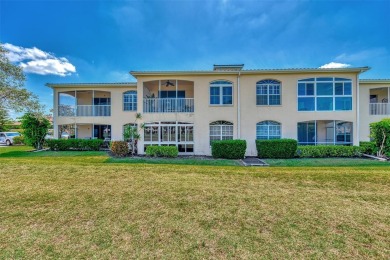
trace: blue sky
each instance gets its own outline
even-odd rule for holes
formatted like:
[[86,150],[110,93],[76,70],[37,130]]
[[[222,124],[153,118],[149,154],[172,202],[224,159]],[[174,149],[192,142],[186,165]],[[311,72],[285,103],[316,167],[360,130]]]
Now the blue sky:
[[39,95],[40,99],[50,109],[52,105],[52,91],[44,85],[48,82],[121,82],[136,81],[127,73],[131,70],[210,70],[213,64],[231,64],[244,63],[246,69],[275,68],[318,67],[334,62],[338,66],[371,66],[371,70],[361,75],[361,78],[390,78],[390,0],[382,1],[235,1],[231,0],[187,1],[139,1],[99,0],[38,1],[0,0],[0,40],[10,51],[10,58],[17,64],[23,66],[27,76],[26,87]]

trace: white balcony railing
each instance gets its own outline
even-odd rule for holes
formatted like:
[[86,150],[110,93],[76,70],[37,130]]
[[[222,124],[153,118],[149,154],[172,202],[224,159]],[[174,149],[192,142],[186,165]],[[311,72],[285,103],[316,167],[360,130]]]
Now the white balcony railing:
[[370,103],[369,110],[370,115],[390,115],[390,107],[389,103]]
[[79,117],[86,116],[111,116],[111,106],[109,105],[80,105],[76,106],[60,105],[58,108],[58,115],[61,116],[81,116]]
[[194,112],[194,99],[192,98],[146,98],[143,102],[143,109],[144,113],[167,113],[176,112],[187,113]]

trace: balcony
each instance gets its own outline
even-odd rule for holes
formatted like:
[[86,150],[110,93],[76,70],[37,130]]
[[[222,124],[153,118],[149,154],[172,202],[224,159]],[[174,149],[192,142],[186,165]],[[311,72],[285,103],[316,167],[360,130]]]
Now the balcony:
[[80,117],[97,116],[111,116],[111,105],[80,105],[76,106],[60,105],[58,108],[58,115],[61,116],[65,116],[72,117],[76,116]]
[[390,107],[389,103],[370,103],[369,106],[369,111],[370,115],[390,115]]
[[390,88],[388,87],[381,87],[377,88],[374,88],[370,89],[369,96],[370,100],[369,101],[369,114],[372,115],[390,115],[390,108],[389,104],[390,96]]
[[185,80],[173,79],[162,79],[160,80],[156,80],[148,81],[143,83],[143,113],[194,113],[194,82]]
[[194,112],[194,99],[192,98],[145,98],[143,102],[143,112],[146,113],[190,113]]
[[111,116],[111,93],[106,91],[88,90],[73,90],[75,91],[59,92],[58,95],[58,116],[70,117],[74,117]]

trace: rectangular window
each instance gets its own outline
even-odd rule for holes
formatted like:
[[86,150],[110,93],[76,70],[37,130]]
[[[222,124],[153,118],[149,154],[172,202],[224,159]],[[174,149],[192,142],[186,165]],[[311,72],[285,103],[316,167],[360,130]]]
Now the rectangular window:
[[335,100],[335,110],[352,110],[352,97],[336,97]]
[[319,78],[314,78],[298,80],[298,111],[335,111],[346,110],[344,111],[352,110],[352,81],[349,79],[325,77],[321,77]]
[[280,91],[280,84],[278,81],[274,80],[263,80],[256,83],[256,104],[259,105],[279,105],[281,104]]
[[333,83],[317,83],[317,96],[332,96],[333,94]]
[[225,81],[218,81],[210,83],[210,105],[232,105],[233,103],[233,90],[232,83]]
[[223,90],[223,99],[222,103],[225,104],[232,104],[232,87],[224,87],[222,88]]
[[211,87],[210,90],[210,104],[219,104],[220,98],[220,88],[218,87]]
[[333,98],[331,97],[317,97],[317,111],[332,111],[333,109]]
[[314,97],[299,97],[298,100],[298,110],[301,111],[314,111],[315,109],[315,101]]
[[315,122],[313,121],[311,122],[304,122],[298,123],[298,143],[301,145],[311,145],[316,144],[316,135]]

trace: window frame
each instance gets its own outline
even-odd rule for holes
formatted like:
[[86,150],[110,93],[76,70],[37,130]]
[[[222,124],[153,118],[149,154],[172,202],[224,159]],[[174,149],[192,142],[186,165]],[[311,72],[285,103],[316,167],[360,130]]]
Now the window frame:
[[[131,111],[129,112],[137,111],[138,107],[138,100],[137,91],[135,90],[129,90],[125,92],[123,92],[122,97],[122,105],[123,111]],[[135,95],[135,102],[129,101],[131,102],[125,102],[125,96],[127,95],[131,96]],[[126,104],[128,104],[134,108],[132,109],[126,109],[125,103]]]
[[[232,122],[223,120],[218,120],[209,123],[209,141],[210,147],[213,141],[229,140],[233,140],[234,138],[234,125]],[[219,134],[212,134],[211,132],[211,128],[213,127],[218,127]],[[231,135],[224,135],[224,130],[225,132],[227,131],[231,132]],[[211,140],[212,137],[220,137],[217,139]],[[232,129],[226,129],[227,127],[228,127]]]
[[[223,79],[219,80],[215,80],[209,83],[209,105],[212,106],[233,106],[234,104],[234,93],[233,82],[226,80],[221,80]],[[218,88],[218,95],[219,103],[215,104],[212,104],[211,101],[211,91],[212,87],[217,88]],[[230,87],[231,89],[231,95],[223,95],[223,88],[227,88],[225,87]],[[225,104],[223,102],[223,97],[225,96],[231,96],[231,103]],[[212,95],[215,96],[217,95]]]
[[[347,78],[329,77],[315,77],[311,78],[298,79],[297,84],[297,112],[326,112],[345,111],[353,111],[353,83],[352,79]],[[314,110],[300,110],[299,105],[299,99],[308,99],[310,98],[314,99]],[[322,110],[318,108],[319,103],[318,101],[322,98],[332,98],[332,109],[328,110]],[[332,83],[332,94],[318,94],[319,89],[318,84],[322,83]],[[350,109],[337,109],[336,101],[342,98],[349,98],[350,102],[351,102]],[[307,95],[307,84],[314,84],[313,95]],[[342,83],[342,94],[336,94],[336,84]],[[304,84],[305,94],[300,94],[300,84]],[[350,94],[345,94],[346,84],[350,84]]]
[[[273,79],[265,79],[256,82],[256,106],[281,106],[282,104],[282,86],[281,81]],[[270,96],[279,96],[279,104],[270,104]],[[266,96],[267,98],[267,104],[259,104],[258,101],[258,96]],[[267,93],[265,94],[258,94],[258,90],[260,87],[264,87],[265,86],[267,90]],[[276,87],[277,85],[279,94],[270,94],[270,91],[271,87]]]
[[[256,124],[256,140],[266,140],[281,139],[282,137],[282,124],[279,122],[272,120],[264,120],[257,123]],[[266,126],[267,128],[267,138],[257,138],[261,135],[258,135],[258,127],[262,127],[260,126]],[[278,127],[279,135],[270,135],[270,128],[271,126],[275,127],[276,126]],[[268,123],[263,125],[261,123]],[[271,137],[277,137],[275,138],[269,138]],[[265,136],[264,134],[263,136]]]

